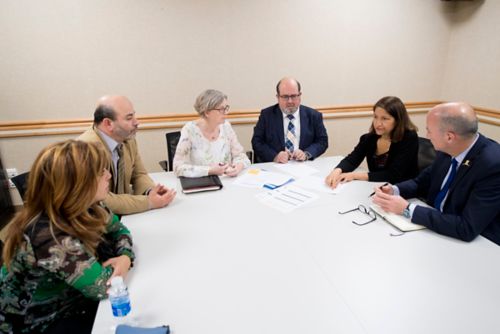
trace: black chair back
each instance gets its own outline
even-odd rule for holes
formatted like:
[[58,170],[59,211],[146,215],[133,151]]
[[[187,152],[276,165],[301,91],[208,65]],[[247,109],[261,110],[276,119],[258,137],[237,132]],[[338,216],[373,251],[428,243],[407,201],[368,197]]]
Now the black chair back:
[[3,243],[1,239],[0,242],[0,266],[4,265],[3,264],[3,256],[2,258],[3,250]]
[[249,150],[251,151],[247,151],[245,152],[248,158],[253,165],[254,161],[254,156],[253,151]]
[[253,158],[254,158],[253,162],[256,163],[260,163],[264,162],[260,157],[260,156],[255,153],[255,152],[254,150]]
[[178,143],[180,138],[181,132],[179,131],[174,131],[176,132],[172,132],[166,133],[167,152],[168,162],[167,167],[169,172],[173,170],[173,161]]
[[429,139],[421,137],[418,138],[419,141],[418,158],[418,169],[419,173],[424,169],[431,165],[433,162],[435,158],[436,154],[436,152],[432,144]]
[[13,182],[17,189],[22,199],[24,200],[25,193],[27,189],[27,184],[29,173],[30,172],[26,172],[11,178],[12,183]]

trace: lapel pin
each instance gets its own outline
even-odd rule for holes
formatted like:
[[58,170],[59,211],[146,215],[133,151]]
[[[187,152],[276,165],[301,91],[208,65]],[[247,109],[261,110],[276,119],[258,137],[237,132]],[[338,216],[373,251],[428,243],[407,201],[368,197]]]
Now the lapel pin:
[[466,160],[463,164],[465,166],[470,167],[470,160]]

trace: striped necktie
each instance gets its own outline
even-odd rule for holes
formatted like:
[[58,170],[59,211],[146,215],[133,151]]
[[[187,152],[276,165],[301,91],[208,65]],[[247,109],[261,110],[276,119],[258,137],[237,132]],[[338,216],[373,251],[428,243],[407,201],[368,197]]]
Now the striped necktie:
[[297,140],[295,130],[295,126],[293,122],[293,120],[296,118],[292,115],[290,114],[286,116],[289,120],[286,137],[285,146],[286,150],[290,152],[291,153],[293,153],[295,148],[298,146],[296,144]]
[[118,194],[123,194],[125,193],[124,178],[125,173],[124,172],[124,167],[123,148],[123,144],[119,144],[116,148],[119,158],[117,164],[117,168],[116,175],[117,173],[115,188],[115,193]]
[[437,195],[434,202],[434,207],[439,210],[442,211],[441,207],[446,196],[449,190],[450,186],[456,175],[457,168],[458,162],[457,160],[453,158],[451,162],[451,169],[448,177],[445,182],[443,186]]

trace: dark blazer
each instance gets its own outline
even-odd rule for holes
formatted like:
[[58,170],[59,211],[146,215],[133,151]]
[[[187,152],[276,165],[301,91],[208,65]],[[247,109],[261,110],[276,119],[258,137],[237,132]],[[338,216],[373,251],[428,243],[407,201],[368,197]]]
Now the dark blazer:
[[414,178],[418,172],[418,137],[417,132],[406,130],[402,140],[396,143],[391,143],[388,154],[387,164],[383,169],[376,166],[374,157],[377,146],[377,140],[381,137],[375,133],[368,133],[361,136],[359,142],[352,152],[339,163],[336,167],[342,169],[342,172],[351,172],[357,168],[366,157],[369,171],[368,175],[369,181],[379,182],[386,181],[392,184]]
[[[258,121],[254,129],[252,140],[252,146],[258,162],[271,162],[278,153],[285,150],[285,137],[283,123],[283,115],[278,104],[262,110]],[[328,138],[326,129],[323,123],[322,114],[314,109],[300,105],[300,138],[299,147],[302,151],[307,152],[311,155],[312,160],[325,152],[328,146]]]
[[[466,241],[470,241],[480,234],[497,244],[500,245],[500,145],[494,141],[480,135],[477,141],[468,153],[459,167],[455,178],[450,186],[449,192],[443,208],[443,214],[438,210],[417,206],[413,213],[412,222],[423,225],[439,233]],[[445,153],[437,152],[436,160],[416,178],[396,185],[399,189],[401,196],[405,198],[418,197],[425,197],[428,204],[432,205],[451,164],[451,157]]]

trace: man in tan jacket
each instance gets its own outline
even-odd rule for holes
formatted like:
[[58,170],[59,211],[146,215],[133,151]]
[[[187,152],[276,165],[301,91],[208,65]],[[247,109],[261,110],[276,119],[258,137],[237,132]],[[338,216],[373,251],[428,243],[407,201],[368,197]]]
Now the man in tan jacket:
[[145,169],[139,154],[135,136],[139,124],[135,116],[135,112],[132,104],[125,96],[105,96],[99,99],[94,116],[94,123],[92,128],[85,131],[78,139],[83,141],[94,142],[100,142],[106,149],[110,162],[110,167],[114,182],[110,182],[110,191],[104,202],[115,214],[132,214],[166,206],[173,200],[176,194],[175,189],[169,189],[160,184],[155,185]]

